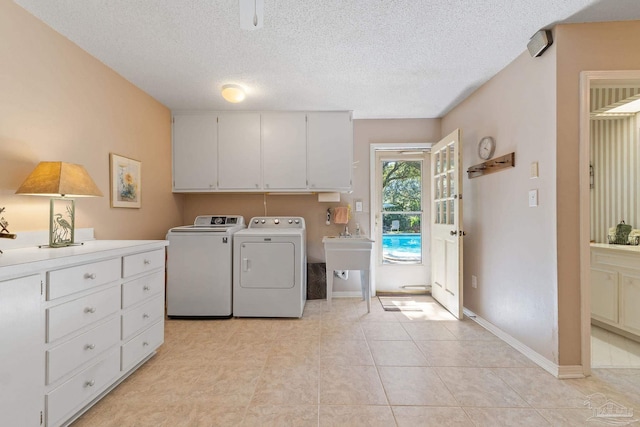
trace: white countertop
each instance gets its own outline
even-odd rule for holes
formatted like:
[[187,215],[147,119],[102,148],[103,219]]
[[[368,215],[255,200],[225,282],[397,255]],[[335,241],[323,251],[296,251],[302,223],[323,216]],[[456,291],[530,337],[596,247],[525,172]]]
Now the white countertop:
[[599,249],[615,251],[636,253],[640,254],[640,246],[628,245],[617,245],[613,244],[595,243],[591,243],[590,245],[592,249]]
[[165,240],[95,240],[86,242],[82,245],[59,248],[44,248],[32,247],[6,250],[0,256],[0,280],[37,273],[44,270],[54,269],[60,265],[60,261],[69,257],[75,257],[74,262],[81,263],[90,262],[94,260],[121,256],[123,250],[130,253],[142,252],[164,248],[170,243]]

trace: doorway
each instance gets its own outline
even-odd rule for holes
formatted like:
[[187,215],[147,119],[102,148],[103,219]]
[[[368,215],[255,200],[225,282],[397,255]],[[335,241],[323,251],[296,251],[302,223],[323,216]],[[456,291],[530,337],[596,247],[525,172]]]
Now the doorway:
[[373,144],[371,148],[371,199],[372,203],[371,216],[371,233],[375,241],[373,252],[375,267],[375,278],[371,278],[377,294],[416,293],[427,293],[430,289],[430,264],[429,235],[430,213],[429,209],[430,189],[430,164],[429,149],[432,144]]
[[630,326],[632,331],[635,317],[627,317],[624,308],[629,296],[640,295],[640,280],[635,281],[631,270],[610,265],[597,253],[610,251],[610,230],[624,218],[635,228],[640,228],[640,204],[637,184],[638,180],[637,169],[640,164],[640,152],[638,146],[640,139],[639,112],[633,112],[625,116],[610,111],[612,107],[620,105],[633,98],[640,98],[640,71],[594,71],[582,73],[581,90],[580,157],[580,202],[581,220],[580,224],[581,272],[582,360],[584,374],[589,375],[592,367],[631,367],[640,366],[640,344],[635,341],[640,335],[627,333]]

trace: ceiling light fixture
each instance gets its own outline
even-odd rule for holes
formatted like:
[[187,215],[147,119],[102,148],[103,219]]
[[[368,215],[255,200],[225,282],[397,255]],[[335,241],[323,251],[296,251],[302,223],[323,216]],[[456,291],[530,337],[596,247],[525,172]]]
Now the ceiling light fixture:
[[222,86],[222,90],[221,94],[225,100],[231,103],[238,103],[243,101],[246,97],[244,89],[240,86],[235,84],[227,84]]
[[240,26],[242,29],[249,30],[256,30],[263,27],[264,7],[264,0],[239,0]]

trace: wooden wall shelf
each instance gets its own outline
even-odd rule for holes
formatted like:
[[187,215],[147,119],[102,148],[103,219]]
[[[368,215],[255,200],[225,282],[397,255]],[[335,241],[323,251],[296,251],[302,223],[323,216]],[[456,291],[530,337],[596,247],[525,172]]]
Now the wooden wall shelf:
[[475,178],[481,176],[490,174],[504,169],[510,167],[515,167],[515,153],[513,152],[508,154],[488,160],[480,164],[469,167],[467,171],[469,179]]

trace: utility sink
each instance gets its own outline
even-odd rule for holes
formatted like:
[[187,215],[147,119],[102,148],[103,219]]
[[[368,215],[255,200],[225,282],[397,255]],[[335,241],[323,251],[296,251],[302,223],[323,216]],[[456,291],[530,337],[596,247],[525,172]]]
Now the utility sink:
[[369,275],[371,267],[371,252],[374,241],[364,236],[325,236],[322,241],[324,245],[325,254],[327,269],[327,299],[328,305],[330,308],[333,283],[333,271],[338,270],[361,270],[361,284],[363,297],[367,302],[368,311],[370,311],[370,288]]

